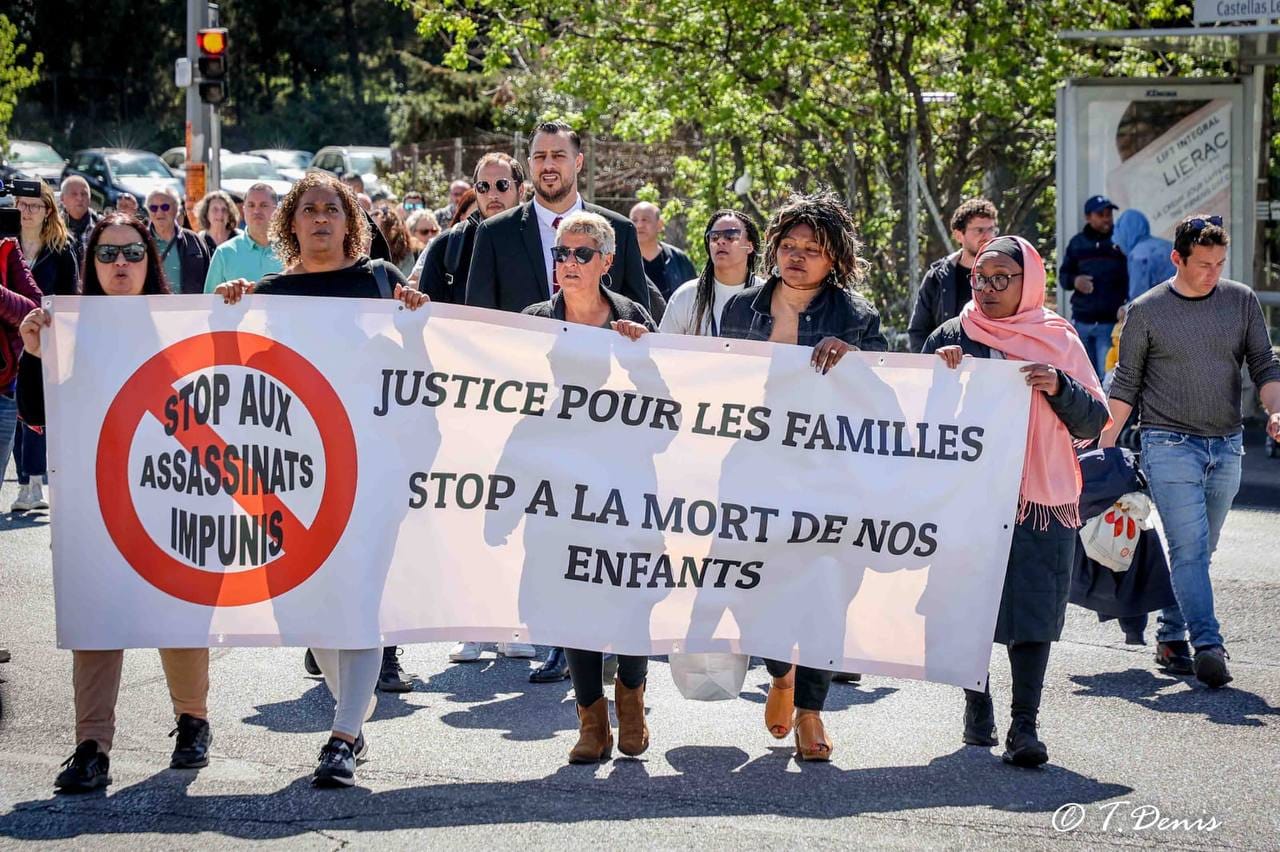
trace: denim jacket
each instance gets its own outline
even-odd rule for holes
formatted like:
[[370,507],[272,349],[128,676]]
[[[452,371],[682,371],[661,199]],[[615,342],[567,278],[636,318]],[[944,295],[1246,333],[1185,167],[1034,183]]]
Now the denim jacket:
[[[887,341],[881,332],[879,314],[867,299],[852,291],[825,285],[800,315],[797,345],[812,347],[826,337],[836,337],[861,350],[868,351],[887,351]],[[719,337],[767,341],[774,327],[770,301],[779,280],[775,275],[764,284],[751,287],[731,297],[724,307]]]

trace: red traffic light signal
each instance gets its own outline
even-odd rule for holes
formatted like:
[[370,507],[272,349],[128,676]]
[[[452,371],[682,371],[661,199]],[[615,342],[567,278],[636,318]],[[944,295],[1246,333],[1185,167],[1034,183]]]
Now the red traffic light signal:
[[226,97],[226,91],[228,32],[226,28],[205,28],[197,31],[196,38],[199,55],[197,63],[201,79],[197,88],[203,102],[215,105],[222,103]]

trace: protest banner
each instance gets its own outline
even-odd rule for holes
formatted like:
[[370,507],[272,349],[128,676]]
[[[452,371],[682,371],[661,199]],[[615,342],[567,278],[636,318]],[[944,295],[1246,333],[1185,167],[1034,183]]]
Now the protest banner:
[[607,330],[457,306],[433,305],[413,313],[392,302],[260,296],[227,307],[216,296],[50,299],[54,320],[44,343],[51,483],[60,503],[52,521],[58,643],[73,648],[287,645],[356,648],[439,640],[535,642],[636,654],[732,650],[830,668],[982,687],[1018,500],[1030,393],[1013,362],[968,360],[956,371],[925,355],[851,353],[826,376],[813,372],[806,347],[651,334],[635,343]]

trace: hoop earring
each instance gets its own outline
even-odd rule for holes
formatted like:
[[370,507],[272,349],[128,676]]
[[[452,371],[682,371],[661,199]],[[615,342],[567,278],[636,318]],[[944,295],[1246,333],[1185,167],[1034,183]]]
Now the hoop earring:
[[601,285],[612,289],[612,281],[610,272],[604,272],[601,277]]

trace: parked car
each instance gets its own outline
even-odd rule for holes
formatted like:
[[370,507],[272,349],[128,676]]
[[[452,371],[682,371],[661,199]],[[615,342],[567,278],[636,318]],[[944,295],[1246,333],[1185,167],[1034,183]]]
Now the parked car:
[[[169,149],[160,155],[161,160],[167,165],[176,176],[185,177],[185,171],[186,151],[185,146],[178,146]],[[224,157],[233,153],[224,148],[220,150]]]
[[163,187],[170,187],[185,195],[185,180],[175,176],[161,159],[152,152],[115,148],[96,148],[79,151],[73,154],[63,172],[63,176],[80,175],[89,183],[92,207],[99,210],[114,209],[120,196],[126,193],[133,194],[142,207],[149,193]]
[[292,182],[286,179],[277,168],[264,157],[228,153],[221,156],[220,164],[221,188],[233,196],[238,203],[242,201],[249,187],[256,183],[266,183],[274,189],[278,196],[283,197],[292,187]]
[[377,175],[378,167],[387,168],[391,162],[391,152],[389,147],[362,146],[327,146],[318,151],[312,160],[309,168],[326,171],[338,176],[355,173],[362,177],[366,193],[371,195],[380,190],[386,190]]
[[45,143],[13,139],[9,141],[8,149],[0,166],[0,179],[7,181],[15,178],[40,179],[55,186],[59,186],[67,161],[55,149]]
[[254,149],[243,153],[263,157],[273,164],[284,178],[292,182],[299,180],[306,171],[314,155],[311,151],[287,149]]

